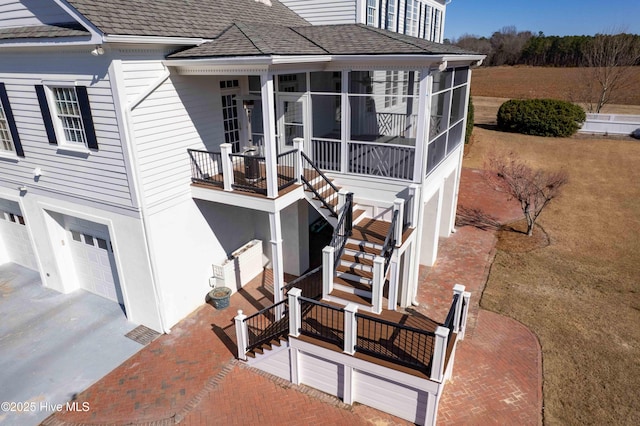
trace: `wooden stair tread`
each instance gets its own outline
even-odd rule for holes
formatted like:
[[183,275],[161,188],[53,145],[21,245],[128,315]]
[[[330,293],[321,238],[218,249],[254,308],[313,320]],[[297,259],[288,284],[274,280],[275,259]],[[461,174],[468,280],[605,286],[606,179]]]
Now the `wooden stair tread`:
[[366,291],[371,291],[371,285],[350,280],[345,278],[339,277],[334,277],[334,283],[342,285],[346,287],[351,287],[359,290]]
[[373,266],[373,260],[364,257],[347,254],[343,253],[340,259],[341,260],[347,262],[354,263],[365,266]]
[[380,250],[381,249],[372,247],[362,246],[348,242],[345,244],[345,248],[347,248],[351,250],[375,255],[380,255]]
[[334,289],[330,294],[330,296],[334,297],[351,302],[357,303],[363,305],[370,307],[372,307],[371,298],[366,297]]
[[353,268],[343,265],[338,265],[336,269],[337,271],[342,272],[348,273],[353,275],[368,279],[373,279],[373,273],[369,271],[362,270]]

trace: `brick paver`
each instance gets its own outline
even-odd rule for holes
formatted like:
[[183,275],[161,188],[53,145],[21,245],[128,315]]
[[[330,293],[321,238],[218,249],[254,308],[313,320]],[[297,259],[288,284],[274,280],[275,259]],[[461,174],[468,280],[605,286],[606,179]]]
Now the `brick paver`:
[[[332,424],[356,425],[361,424],[409,424],[402,420],[364,405],[347,406],[337,399],[305,386],[297,386],[253,369],[235,360],[235,339],[232,318],[238,308],[250,313],[271,303],[269,275],[265,282],[257,280],[233,297],[229,308],[218,311],[205,304],[174,327],[171,334],[160,337],[88,389],[75,397],[77,402],[90,402],[90,412],[58,413],[46,420],[45,424],[120,424],[127,423],[207,425],[216,424]],[[505,202],[505,196],[496,192],[485,183],[479,171],[463,170],[458,213],[458,232],[448,239],[442,239],[437,263],[431,268],[422,268],[417,310],[437,320],[443,320],[451,300],[454,283],[464,284],[473,294],[467,338],[459,344],[452,382],[445,387],[439,410],[439,422],[443,424],[541,424],[541,372],[540,349],[536,338],[521,324],[496,314],[478,309],[478,302],[493,258],[497,225],[520,217],[517,205]]]

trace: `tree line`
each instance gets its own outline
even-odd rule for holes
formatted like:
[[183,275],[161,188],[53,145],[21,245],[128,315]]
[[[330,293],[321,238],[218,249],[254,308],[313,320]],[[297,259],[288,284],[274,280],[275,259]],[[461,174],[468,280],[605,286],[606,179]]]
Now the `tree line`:
[[530,31],[519,31],[513,26],[507,26],[492,34],[489,38],[466,34],[457,39],[451,40],[450,43],[465,49],[488,55],[482,65],[486,66],[517,65],[571,67],[592,66],[592,51],[602,44],[618,46],[623,46],[623,51],[618,53],[628,59],[618,66],[640,65],[640,58],[637,54],[640,49],[640,35],[622,33],[614,34],[598,34],[594,36],[546,36],[541,32],[535,34]]

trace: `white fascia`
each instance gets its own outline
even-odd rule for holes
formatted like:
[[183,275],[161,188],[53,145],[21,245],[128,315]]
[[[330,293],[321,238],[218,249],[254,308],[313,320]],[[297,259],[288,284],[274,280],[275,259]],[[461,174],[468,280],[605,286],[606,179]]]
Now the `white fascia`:
[[119,35],[103,35],[103,42],[118,43],[141,44],[153,44],[176,45],[184,45],[197,46],[205,42],[211,40],[200,38],[176,37],[154,36]]
[[103,40],[103,35],[101,31],[87,19],[65,1],[63,0],[54,0],[54,2],[73,18],[90,32],[92,38],[85,44],[101,44]]

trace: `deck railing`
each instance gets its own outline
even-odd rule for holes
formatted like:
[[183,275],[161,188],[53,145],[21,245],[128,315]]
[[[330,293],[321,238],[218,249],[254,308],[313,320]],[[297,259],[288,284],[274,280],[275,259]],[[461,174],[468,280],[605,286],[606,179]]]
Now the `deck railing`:
[[336,197],[339,190],[332,182],[304,152],[301,152],[302,164],[303,170],[301,174],[301,179],[308,190],[312,191],[314,195],[333,216],[338,216],[338,212],[334,205],[328,201],[332,198]]
[[413,176],[415,155],[415,147],[411,146],[365,142],[356,142],[350,141],[348,144],[349,173],[361,174],[393,178],[407,180],[412,180]]
[[341,149],[342,145],[340,141],[324,139],[312,138],[311,143],[310,156],[315,163],[320,169],[339,172],[341,169],[341,157],[342,159]]
[[188,149],[187,151],[191,161],[192,182],[202,182],[212,184],[218,186],[224,186],[224,181],[222,171],[222,158],[220,152],[211,152],[202,150]]
[[453,333],[458,331],[459,324],[456,323],[456,315],[457,305],[460,298],[460,294],[454,294],[451,306],[449,310],[446,318],[444,322],[443,326],[449,329]]
[[356,351],[364,353],[399,364],[417,369],[424,372],[429,373],[434,351],[435,333],[391,322],[378,318],[356,313],[357,327]]
[[335,344],[341,348],[344,343],[344,310],[312,299],[300,296],[298,299],[300,304],[301,312],[300,333],[312,337],[331,343]]
[[353,193],[347,193],[345,199],[345,203],[342,209],[342,211],[338,219],[338,223],[336,224],[330,246],[334,248],[334,271],[337,267],[348,238],[352,235],[353,221]]
[[279,191],[288,187],[297,181],[296,172],[296,164],[298,151],[294,149],[277,155],[278,187]]
[[288,335],[289,323],[287,304],[289,302],[285,299],[278,303],[263,309],[243,320],[247,327],[248,344],[245,350],[249,351],[264,344]]
[[232,186],[235,189],[267,195],[267,190],[264,181],[266,181],[266,170],[265,157],[263,156],[235,153],[230,153],[229,157],[231,160],[234,173],[234,182]]
[[385,277],[396,245],[396,241],[395,236],[399,210],[394,210],[392,221],[386,236],[383,246],[381,250],[380,256],[385,259],[384,270]]

